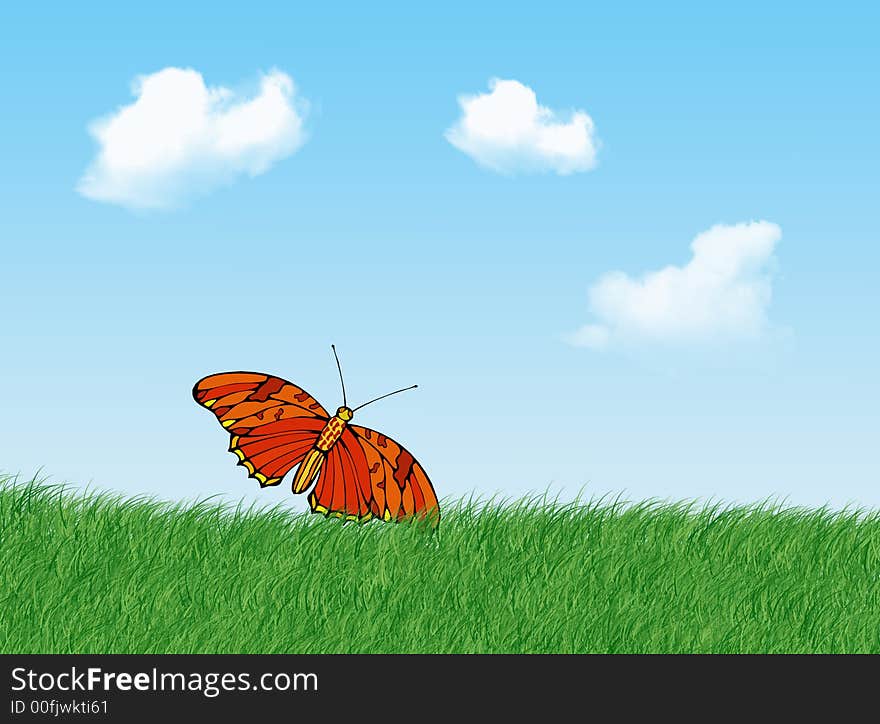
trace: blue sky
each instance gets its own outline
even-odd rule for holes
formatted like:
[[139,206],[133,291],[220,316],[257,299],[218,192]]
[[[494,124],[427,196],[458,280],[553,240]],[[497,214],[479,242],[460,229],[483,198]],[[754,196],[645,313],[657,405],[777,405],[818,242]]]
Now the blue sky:
[[[481,5],[446,3],[440,11],[401,5],[324,5],[320,9],[253,3],[234,9],[156,2],[137,9],[109,5],[15,7],[0,24],[0,56],[6,100],[0,122],[3,355],[0,359],[0,468],[30,476],[39,466],[56,480],[178,499],[218,494],[304,506],[287,487],[259,492],[226,450],[225,432],[189,398],[193,381],[211,372],[246,368],[274,373],[302,385],[331,409],[341,401],[329,343],[340,348],[350,399],[360,401],[416,381],[421,388],[363,410],[357,420],[404,443],[426,467],[442,499],[477,491],[514,496],[550,488],[564,495],[622,493],[627,497],[746,501],[778,496],[795,503],[880,506],[878,291],[878,93],[877,7],[865,2],[819,5],[740,3],[724,10],[701,3]],[[83,197],[76,185],[98,151],[88,124],[133,102],[132,80],[170,67],[195,69],[207,84],[249,93],[272,68],[289,75],[308,104],[302,147],[252,178],[246,175],[168,210],[136,210]],[[597,349],[573,347],[564,338],[591,320],[590,291],[606,273],[618,270],[632,277],[688,262],[693,238],[714,226],[761,220],[779,225],[782,235],[765,270],[773,291],[760,335],[726,340],[644,340]],[[498,173],[480,165],[443,136],[461,115],[459,95],[488,93],[490,78],[517,80],[562,118],[579,109],[590,115],[599,144],[595,169],[561,175],[551,171]]]

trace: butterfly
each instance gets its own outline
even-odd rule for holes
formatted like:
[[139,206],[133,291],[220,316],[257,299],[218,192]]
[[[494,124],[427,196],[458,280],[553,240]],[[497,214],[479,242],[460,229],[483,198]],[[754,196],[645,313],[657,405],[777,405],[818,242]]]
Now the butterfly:
[[302,494],[315,482],[315,487],[307,498],[314,513],[362,522],[375,518],[390,522],[411,518],[428,519],[435,527],[439,522],[439,506],[435,491],[424,469],[403,446],[379,432],[350,423],[355,411],[380,399],[416,387],[416,385],[383,395],[353,409],[347,406],[342,369],[333,346],[343,392],[343,403],[332,417],[308,392],[281,378],[258,372],[229,372],[207,375],[194,385],[192,392],[195,401],[211,411],[231,436],[229,449],[262,487],[277,485],[294,467],[299,466],[292,481],[292,493]]

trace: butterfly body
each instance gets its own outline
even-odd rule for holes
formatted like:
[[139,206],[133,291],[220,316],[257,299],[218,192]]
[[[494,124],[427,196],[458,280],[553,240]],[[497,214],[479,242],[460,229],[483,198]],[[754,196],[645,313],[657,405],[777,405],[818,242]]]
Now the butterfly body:
[[383,434],[357,425],[349,425],[355,411],[343,404],[332,417],[309,393],[281,378],[253,372],[232,372],[210,375],[197,382],[193,389],[193,399],[212,412],[231,436],[230,449],[261,487],[278,485],[286,474],[298,466],[292,485],[293,493],[303,493],[315,482],[309,501],[313,512],[352,520],[365,521],[375,517],[388,521],[399,521],[409,517],[428,518],[435,526],[439,521],[439,505],[432,485],[425,471],[407,450]]
[[292,484],[292,491],[296,494],[301,493],[309,487],[318,474],[327,454],[340,438],[347,424],[353,417],[353,412],[350,408],[343,406],[338,409],[336,415],[330,418],[318,436],[314,448],[308,452],[299,467]]
[[340,438],[347,424],[353,417],[353,412],[347,407],[342,406],[338,409],[336,414],[329,420],[320,434],[316,443],[316,448],[327,453]]

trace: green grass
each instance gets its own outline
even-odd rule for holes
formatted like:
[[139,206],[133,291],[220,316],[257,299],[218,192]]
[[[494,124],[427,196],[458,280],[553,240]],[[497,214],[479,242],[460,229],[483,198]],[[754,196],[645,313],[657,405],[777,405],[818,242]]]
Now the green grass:
[[0,652],[126,653],[179,652],[880,652],[880,518],[877,513],[750,507],[601,503],[558,505],[539,500],[508,504],[446,503],[439,533],[432,535],[414,525],[345,524],[318,516],[225,508],[208,503],[186,506],[103,495],[74,496],[60,487],[0,480]]

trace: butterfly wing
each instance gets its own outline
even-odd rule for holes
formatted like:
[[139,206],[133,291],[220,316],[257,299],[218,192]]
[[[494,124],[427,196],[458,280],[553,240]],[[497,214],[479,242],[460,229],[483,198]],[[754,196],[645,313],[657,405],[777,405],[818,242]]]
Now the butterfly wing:
[[366,457],[351,433],[346,428],[340,438],[327,453],[322,465],[314,491],[309,495],[309,502],[313,512],[325,515],[363,522],[375,517],[370,505],[369,484],[369,475]]
[[210,375],[198,381],[193,389],[193,397],[201,405],[211,410],[221,424],[231,435],[229,450],[238,456],[240,464],[248,470],[248,476],[257,479],[262,487],[278,484],[287,472],[300,463],[317,438],[329,416],[325,409],[309,394],[297,386],[280,378],[253,372],[230,372]]
[[435,526],[439,523],[439,507],[435,491],[424,469],[404,447],[382,434],[361,426],[349,424],[328,456],[328,463],[334,454],[339,462],[326,465],[310,500],[313,511],[362,519],[374,516],[387,521],[399,521],[410,517],[429,518]]

